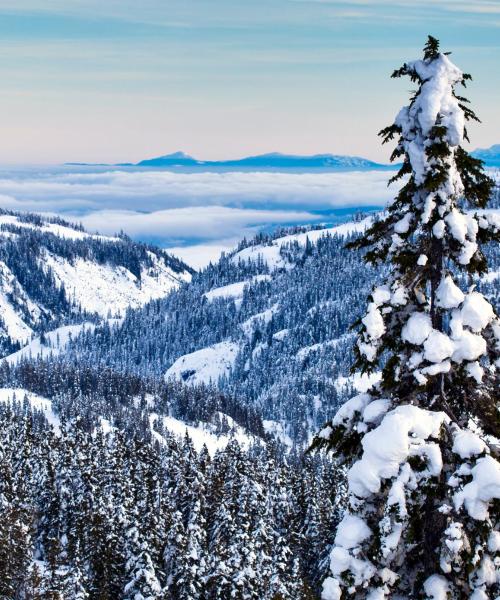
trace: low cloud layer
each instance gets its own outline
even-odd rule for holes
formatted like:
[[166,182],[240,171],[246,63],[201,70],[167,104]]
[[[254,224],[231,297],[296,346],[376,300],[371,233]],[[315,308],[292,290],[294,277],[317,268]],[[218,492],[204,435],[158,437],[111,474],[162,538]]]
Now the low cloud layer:
[[94,210],[115,209],[152,211],[190,206],[222,205],[234,207],[275,208],[292,206],[309,210],[323,210],[348,206],[382,205],[392,196],[386,185],[389,175],[382,171],[335,173],[232,172],[219,172],[183,173],[167,171],[110,170],[98,172],[38,171],[0,173],[0,205],[31,210],[48,210],[71,214],[84,214]]
[[252,234],[259,229],[283,224],[288,225],[320,221],[322,216],[303,211],[264,210],[242,209],[220,206],[200,206],[196,207],[170,209],[148,213],[114,210],[97,211],[79,219],[87,229],[107,234],[112,234],[120,230],[137,239],[162,239],[181,244],[185,241],[198,242],[202,240],[221,240],[225,238],[238,239],[244,234]]
[[196,245],[212,249],[229,247],[242,238],[276,226],[331,221],[334,214],[341,210],[385,205],[393,193],[387,188],[388,172],[306,173],[259,172],[188,172],[61,168],[36,170],[31,169],[0,172],[0,208],[56,214],[81,223],[90,230],[109,234],[124,231],[133,238],[156,243],[165,247],[175,247],[181,253],[183,248]]

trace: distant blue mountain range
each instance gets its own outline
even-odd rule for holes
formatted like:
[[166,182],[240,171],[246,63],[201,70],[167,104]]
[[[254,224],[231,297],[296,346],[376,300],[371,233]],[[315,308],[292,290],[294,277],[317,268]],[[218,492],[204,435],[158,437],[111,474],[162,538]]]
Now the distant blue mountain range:
[[181,152],[141,161],[136,165],[149,167],[160,166],[191,166],[214,167],[273,168],[279,169],[290,168],[298,169],[305,168],[322,168],[351,170],[356,169],[386,169],[389,165],[382,165],[360,157],[325,154],[306,156],[290,155],[278,153],[271,153],[231,160],[215,161],[200,161]]
[[[71,166],[113,166],[136,167],[176,167],[214,169],[227,169],[231,168],[248,169],[296,169],[300,170],[321,169],[345,171],[368,170],[378,170],[395,169],[398,165],[390,165],[377,163],[361,157],[353,156],[326,154],[321,154],[306,156],[277,153],[270,153],[231,160],[211,161],[203,161],[179,151],[174,153],[143,160],[136,163],[120,163],[111,165],[80,163],[65,163]],[[500,167],[500,145],[494,145],[487,149],[476,149],[472,155],[483,160],[488,167]]]
[[478,149],[471,153],[474,157],[479,158],[484,161],[487,166],[494,167],[500,167],[500,144],[496,144],[487,149]]
[[[182,152],[176,152],[167,155],[144,160],[137,163],[122,163],[108,166],[151,167],[179,167],[213,169],[235,168],[248,169],[322,169],[352,171],[357,170],[394,169],[394,165],[386,165],[377,163],[361,157],[326,154],[321,154],[309,156],[290,155],[279,153],[270,153],[238,159],[215,161],[205,161],[199,160]],[[87,163],[66,163],[71,166],[88,165]],[[101,164],[93,166],[104,166]]]

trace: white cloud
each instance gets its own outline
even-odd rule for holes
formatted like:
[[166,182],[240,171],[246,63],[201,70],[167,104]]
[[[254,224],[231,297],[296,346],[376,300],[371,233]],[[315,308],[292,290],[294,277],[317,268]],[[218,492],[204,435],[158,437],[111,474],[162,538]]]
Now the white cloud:
[[169,247],[165,248],[168,252],[182,260],[195,269],[199,270],[205,267],[211,262],[215,264],[223,252],[229,252],[237,245],[238,239],[227,241],[225,240],[218,244],[197,244],[192,246],[180,247]]
[[320,221],[323,217],[303,211],[261,210],[232,208],[220,206],[195,207],[170,209],[148,213],[116,210],[96,211],[79,219],[88,230],[108,234],[113,234],[122,230],[133,237],[141,239],[151,238],[165,240],[220,240],[224,238],[232,238],[236,240],[246,233],[252,234],[256,230],[265,226],[304,223],[314,221]]
[[500,13],[500,7],[497,0],[442,0],[438,3],[434,0],[421,0],[417,3],[413,0],[385,0],[377,2],[375,6],[372,0],[291,0],[297,2],[309,2],[343,7],[346,16],[351,17],[357,17],[366,16],[367,12],[357,11],[349,11],[344,8],[350,6],[360,8],[372,9],[391,8],[414,9],[438,9],[455,12],[473,13],[494,14]]
[[72,172],[62,171],[41,174],[12,172],[0,178],[0,206],[31,210],[60,212],[70,214],[87,213],[94,210],[135,210],[138,206],[145,211],[157,211],[163,209],[213,205],[237,207],[257,207],[266,209],[292,207],[309,210],[325,210],[349,206],[363,206],[384,205],[393,195],[393,191],[387,189],[386,183],[391,174],[386,171],[352,172],[289,173],[277,172],[208,172],[182,173],[167,171],[140,171],[109,170],[98,172]]

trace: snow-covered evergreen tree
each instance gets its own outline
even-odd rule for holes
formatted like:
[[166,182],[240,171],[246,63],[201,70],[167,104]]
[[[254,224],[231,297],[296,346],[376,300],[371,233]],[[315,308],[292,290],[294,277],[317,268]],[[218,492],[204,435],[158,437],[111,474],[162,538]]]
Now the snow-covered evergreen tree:
[[406,181],[383,219],[373,225],[353,247],[366,249],[366,260],[375,264],[390,262],[392,273],[385,284],[372,290],[365,316],[359,322],[356,369],[370,372],[382,368],[381,383],[347,402],[317,437],[317,445],[331,447],[347,461],[350,506],[338,528],[330,558],[330,574],[323,583],[322,600],[337,600],[341,598],[424,598],[438,600],[466,598],[481,600],[499,597],[499,510],[500,488],[498,393],[498,369],[500,365],[500,321],[486,298],[474,288],[475,279],[488,269],[480,244],[499,240],[500,226],[498,215],[485,210],[493,182],[482,172],[482,162],[469,156],[461,145],[467,138],[466,121],[478,119],[455,89],[471,77],[461,72],[439,48],[438,40],[429,36],[423,59],[404,64],[393,76],[409,76],[419,87],[392,125],[380,132],[384,142],[399,138],[391,158],[404,160],[395,180],[402,178]]
[[137,527],[134,524],[127,532],[127,536],[129,544],[129,557],[126,564],[127,582],[124,587],[123,600],[151,600],[161,597],[162,589],[161,585],[157,577],[148,546],[146,541],[140,539],[140,534]]

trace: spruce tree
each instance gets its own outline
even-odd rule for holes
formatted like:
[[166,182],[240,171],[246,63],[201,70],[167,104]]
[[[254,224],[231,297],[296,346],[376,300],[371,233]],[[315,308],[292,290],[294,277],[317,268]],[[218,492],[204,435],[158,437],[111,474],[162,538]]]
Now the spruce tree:
[[365,316],[357,323],[359,330],[354,369],[371,372],[381,369],[381,380],[368,391],[349,400],[316,438],[316,446],[328,446],[348,465],[349,508],[338,527],[330,557],[330,573],[323,584],[322,600],[369,598],[488,599],[500,594],[498,574],[500,473],[497,439],[500,435],[498,404],[498,369],[500,365],[500,322],[488,300],[474,288],[478,278],[488,270],[481,244],[500,240],[499,216],[485,209],[494,184],[482,169],[482,163],[463,150],[467,121],[479,120],[456,88],[471,79],[452,63],[435,38],[429,36],[422,59],[404,64],[392,77],[408,76],[419,87],[391,125],[380,132],[384,143],[397,139],[392,158],[403,162],[393,181],[405,181],[388,210],[350,247],[366,250],[365,259],[375,265],[389,263],[391,273],[384,284],[372,290]]

